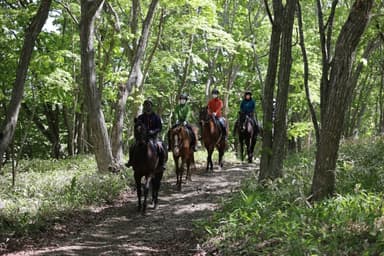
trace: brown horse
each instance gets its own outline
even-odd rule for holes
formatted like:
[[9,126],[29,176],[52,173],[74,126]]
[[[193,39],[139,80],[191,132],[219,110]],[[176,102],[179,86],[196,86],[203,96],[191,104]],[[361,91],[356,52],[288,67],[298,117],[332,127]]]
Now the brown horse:
[[207,106],[200,109],[199,118],[201,126],[202,142],[207,150],[208,153],[206,170],[213,170],[212,154],[216,146],[219,153],[219,167],[222,168],[223,166],[223,157],[225,149],[226,149],[227,143],[223,135],[218,119],[213,115],[208,113]]
[[[176,174],[177,180],[176,184],[179,190],[181,190],[183,171],[184,173],[184,165],[186,165],[186,179],[191,181],[191,175],[190,168],[191,164],[195,164],[194,159],[194,152],[190,145],[191,145],[191,136],[189,133],[187,128],[183,125],[179,125],[169,130],[170,144],[169,146],[173,153],[173,156],[175,163]],[[179,161],[181,157],[181,165]]]
[[[158,166],[159,162],[159,156],[157,147],[158,147],[157,143],[154,139],[149,137],[148,132],[144,124],[135,118],[134,135],[136,142],[134,147],[132,157],[133,155],[132,167],[134,171],[134,176],[136,185],[138,201],[138,211],[142,210],[143,215],[146,212],[147,198],[150,186],[152,187],[152,200],[155,209],[157,207],[158,199],[158,192],[160,188],[160,184],[163,174],[163,170]],[[143,204],[141,203],[142,187],[141,181],[143,176],[145,177],[144,190],[144,199]]]

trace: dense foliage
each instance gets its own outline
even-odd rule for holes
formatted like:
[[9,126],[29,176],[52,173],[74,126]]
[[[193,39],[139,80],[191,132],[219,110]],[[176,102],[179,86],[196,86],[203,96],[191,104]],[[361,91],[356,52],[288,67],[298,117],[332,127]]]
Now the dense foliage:
[[285,163],[285,176],[264,186],[249,180],[243,184],[243,189],[233,197],[230,202],[224,203],[223,209],[210,220],[199,224],[207,231],[207,235],[210,239],[206,246],[211,250],[218,250],[220,255],[379,255],[384,249],[384,231],[383,183],[384,179],[383,164],[384,159],[383,152],[384,141],[381,137],[374,144],[369,141],[359,142],[346,142],[342,148],[337,171],[337,196],[311,205],[307,196],[310,186],[313,166],[312,153],[304,153],[290,156]]

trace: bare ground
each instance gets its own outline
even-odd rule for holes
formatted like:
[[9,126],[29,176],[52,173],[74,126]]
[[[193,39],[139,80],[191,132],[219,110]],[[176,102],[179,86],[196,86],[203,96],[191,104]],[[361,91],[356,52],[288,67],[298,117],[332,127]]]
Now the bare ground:
[[8,244],[8,256],[33,255],[205,255],[210,254],[200,248],[201,234],[194,233],[193,229],[195,220],[208,219],[214,212],[219,210],[219,203],[229,197],[231,193],[237,189],[244,178],[253,175],[257,165],[243,165],[239,164],[226,167],[221,171],[215,170],[213,174],[202,171],[192,174],[193,181],[183,185],[182,191],[177,191],[174,176],[162,182],[162,186],[159,195],[159,205],[157,209],[148,208],[147,214],[143,216],[137,212],[137,205],[136,192],[131,189],[112,205],[73,214],[62,219],[55,224],[53,230],[43,232],[37,237]]

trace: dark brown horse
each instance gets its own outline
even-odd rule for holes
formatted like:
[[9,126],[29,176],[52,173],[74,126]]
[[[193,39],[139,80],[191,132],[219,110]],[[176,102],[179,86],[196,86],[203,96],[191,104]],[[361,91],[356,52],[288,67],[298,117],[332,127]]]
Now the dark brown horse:
[[[184,125],[179,125],[169,130],[171,131],[169,132],[170,140],[170,144],[169,146],[172,151],[175,163],[175,167],[177,180],[176,184],[179,190],[181,190],[182,181],[182,177],[184,172],[184,164],[186,167],[186,179],[191,181],[191,172],[190,170],[191,164],[195,165],[194,158],[194,152],[191,146],[191,135],[188,130]],[[181,164],[179,162],[181,157]]]
[[223,135],[219,121],[216,117],[208,113],[207,107],[203,107],[200,111],[199,116],[201,127],[202,142],[207,150],[208,153],[206,170],[213,170],[212,154],[215,148],[215,146],[219,153],[219,167],[222,168],[223,166],[223,157],[227,144],[226,140]]
[[[148,192],[151,185],[152,188],[152,200],[155,209],[157,207],[158,199],[158,192],[160,188],[160,184],[163,174],[163,170],[158,166],[159,162],[158,146],[154,139],[150,138],[147,130],[145,125],[141,122],[135,118],[134,135],[136,142],[134,147],[132,157],[133,155],[132,167],[134,171],[134,176],[136,185],[138,201],[138,211],[142,210],[142,213],[145,213],[146,209]],[[143,176],[145,178],[145,182],[143,187],[144,196],[144,200],[141,204],[142,186],[141,181]]]
[[259,133],[259,129],[257,123],[249,116],[244,113],[240,112],[239,114],[239,118],[236,123],[234,131],[235,135],[237,134],[239,139],[240,149],[240,156],[242,161],[244,161],[244,144],[246,145],[247,153],[247,159],[249,163],[252,163],[253,158],[253,154],[256,143],[257,137]]

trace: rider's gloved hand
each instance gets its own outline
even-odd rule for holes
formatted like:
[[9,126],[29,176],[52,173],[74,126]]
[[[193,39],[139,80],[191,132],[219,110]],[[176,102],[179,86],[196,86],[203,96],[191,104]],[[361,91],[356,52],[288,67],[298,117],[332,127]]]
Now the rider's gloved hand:
[[211,113],[215,116],[218,114],[215,112]]
[[183,125],[186,126],[187,124],[186,120],[185,122],[184,120]]

